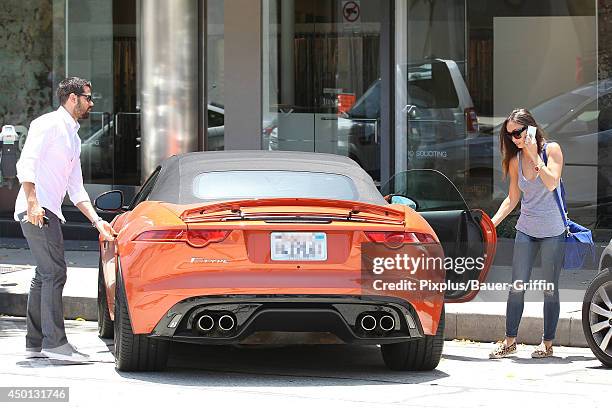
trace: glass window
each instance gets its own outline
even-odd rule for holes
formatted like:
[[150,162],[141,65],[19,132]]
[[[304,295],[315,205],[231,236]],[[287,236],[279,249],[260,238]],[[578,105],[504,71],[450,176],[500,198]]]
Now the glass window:
[[[51,0],[41,2],[15,1],[2,3],[3,20],[10,23],[0,25],[0,47],[2,55],[0,67],[0,79],[4,85],[0,94],[0,116],[5,124],[13,124],[20,137],[16,154],[18,160],[27,135],[31,121],[43,114],[58,108],[59,104],[55,94],[59,82],[68,76],[77,76],[91,81],[94,106],[88,118],[80,121],[81,155],[82,172],[86,188],[92,197],[113,186],[134,186],[140,184],[140,122],[138,110],[137,69],[136,0],[82,0],[78,1]],[[5,170],[0,178],[0,214],[9,216],[13,209],[19,185],[12,172]]]
[[287,150],[331,153],[350,157],[363,167],[376,181],[380,179],[381,80],[384,76],[381,59],[388,43],[382,40],[390,24],[392,1],[368,0],[353,1],[330,0],[263,0],[263,106],[262,147],[267,150]]
[[134,209],[140,203],[147,200],[153,188],[161,170],[161,167],[158,167],[149,177],[143,184],[139,191],[135,196],[132,201],[130,205],[130,210]]
[[208,111],[207,136],[207,150],[224,150],[224,111],[225,99],[224,76],[224,15],[225,9],[223,0],[209,0],[205,2],[207,7],[206,20],[207,31],[206,58],[204,62],[206,69],[206,76],[207,80],[206,89],[206,95],[208,99],[205,105]]
[[538,122],[538,124],[544,128],[560,120],[567,114],[572,112],[576,107],[581,105],[596,96],[595,90],[593,86],[590,87],[591,92],[570,92],[557,96],[534,107],[531,112]]
[[208,109],[208,127],[216,127],[223,126],[224,124],[224,114],[220,112],[216,112],[212,110]]
[[[396,0],[395,5],[395,96],[394,173],[399,174],[411,169],[435,169],[446,175],[457,187],[471,208],[480,208],[493,216],[508,193],[508,181],[502,174],[499,135],[501,124],[514,108],[523,107],[531,112],[549,140],[560,142],[564,155],[563,179],[565,184],[570,218],[592,228],[597,236],[609,238],[612,227],[611,150],[609,134],[612,121],[612,97],[609,36],[598,36],[597,27],[610,17],[610,9],[593,0],[569,2],[540,1],[536,2],[493,0],[438,0],[434,2],[415,0]],[[497,231],[503,237],[513,238],[519,207]]]
[[452,66],[443,61],[435,60],[430,63],[411,65],[400,65],[400,71],[402,76],[401,79],[406,82],[408,91],[407,96],[408,103],[417,106],[415,107],[434,109],[457,108],[459,104],[456,86],[453,82],[450,71]]
[[227,171],[225,172],[211,172],[203,173],[195,177],[193,183],[193,195],[203,200],[230,199],[275,198],[315,198],[349,200],[357,199],[356,187],[350,178],[342,175],[327,173],[299,172],[285,171]]

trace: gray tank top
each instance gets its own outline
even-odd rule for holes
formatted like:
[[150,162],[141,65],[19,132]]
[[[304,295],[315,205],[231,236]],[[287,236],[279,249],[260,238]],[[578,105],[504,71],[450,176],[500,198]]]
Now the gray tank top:
[[564,232],[565,228],[561,213],[555,198],[555,192],[550,192],[543,183],[539,175],[533,180],[527,180],[524,176],[522,170],[522,164],[521,151],[518,154],[518,184],[519,188],[522,192],[520,215],[516,225],[516,230],[520,231],[532,237],[541,238],[557,236]]

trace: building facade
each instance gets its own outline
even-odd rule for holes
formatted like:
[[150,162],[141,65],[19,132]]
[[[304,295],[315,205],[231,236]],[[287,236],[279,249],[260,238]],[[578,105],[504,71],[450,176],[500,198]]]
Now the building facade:
[[[76,75],[92,80],[95,106],[90,118],[81,125],[83,175],[91,197],[112,188],[123,190],[129,198],[163,158],[189,150],[254,149],[313,151],[349,156],[357,162],[384,188],[398,172],[417,168],[437,168],[454,182],[470,206],[482,208],[492,216],[508,190],[502,173],[498,139],[500,125],[514,107],[528,107],[551,140],[560,141],[565,153],[564,179],[571,218],[593,229],[597,241],[607,242],[612,234],[612,0],[104,0],[7,0],[0,2],[0,82],[0,125],[15,125],[20,136],[11,152],[4,155],[0,188],[0,236],[11,236],[16,230],[11,220],[18,183],[10,171],[9,154],[18,154],[32,119],[58,106],[53,91],[63,77]],[[516,217],[509,217],[499,230],[501,236],[512,236]],[[68,219],[78,223],[80,216],[74,212]]]

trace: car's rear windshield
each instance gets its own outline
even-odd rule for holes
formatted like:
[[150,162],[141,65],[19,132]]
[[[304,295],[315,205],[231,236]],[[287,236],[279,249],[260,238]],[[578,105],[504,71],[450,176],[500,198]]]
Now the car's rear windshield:
[[348,200],[357,200],[358,196],[356,187],[350,178],[343,175],[328,173],[296,171],[260,170],[236,170],[232,171],[205,172],[198,175],[193,180],[193,195],[202,200],[220,200],[264,198],[314,198]]

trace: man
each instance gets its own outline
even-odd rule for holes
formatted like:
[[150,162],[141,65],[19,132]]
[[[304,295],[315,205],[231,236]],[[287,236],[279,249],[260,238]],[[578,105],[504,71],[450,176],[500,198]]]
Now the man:
[[15,207],[15,220],[19,221],[37,266],[31,284],[27,305],[27,319],[26,352],[29,357],[45,357],[67,361],[88,361],[88,355],[78,352],[67,340],[64,326],[62,293],[66,278],[63,238],[60,223],[66,222],[60,209],[67,191],[71,200],[92,223],[104,240],[113,240],[116,233],[109,224],[97,215],[83,186],[80,158],[79,120],[87,118],[93,106],[91,83],[73,76],[62,81],[57,90],[60,106],[56,111],[45,114],[32,121],[22,153],[17,165],[17,176],[21,184]]

